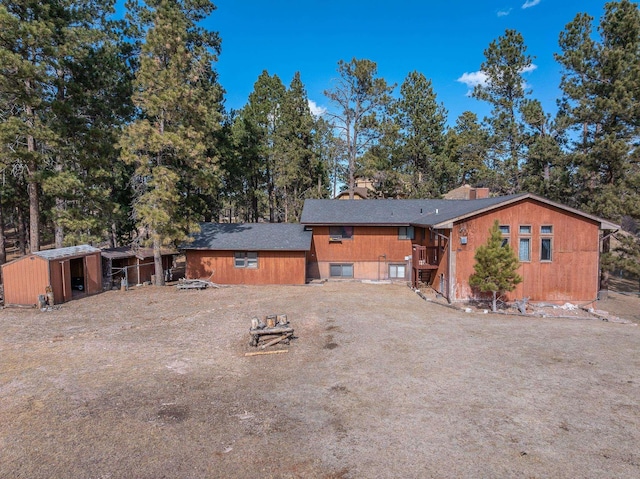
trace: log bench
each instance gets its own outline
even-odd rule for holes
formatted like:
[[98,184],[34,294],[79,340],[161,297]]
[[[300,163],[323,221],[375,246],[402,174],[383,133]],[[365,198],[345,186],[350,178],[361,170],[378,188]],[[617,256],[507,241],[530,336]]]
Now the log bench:
[[293,335],[294,331],[293,327],[277,325],[273,327],[267,327],[252,329],[250,331],[251,338],[250,345],[256,347],[260,346],[263,349],[269,346],[282,342],[288,343]]

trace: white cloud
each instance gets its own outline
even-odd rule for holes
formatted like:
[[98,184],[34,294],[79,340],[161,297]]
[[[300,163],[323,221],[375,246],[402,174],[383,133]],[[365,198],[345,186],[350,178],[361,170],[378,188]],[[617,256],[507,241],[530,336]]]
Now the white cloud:
[[461,76],[457,79],[457,81],[465,84],[471,89],[478,85],[483,86],[487,84],[488,78],[485,72],[481,71],[477,71],[469,73],[466,72]]
[[[469,89],[466,96],[470,96],[475,86],[481,86],[483,87],[487,85],[489,81],[488,77],[486,73],[482,71],[477,71],[470,73],[466,72],[461,76],[457,80],[457,81],[466,85]],[[529,73],[537,69],[537,65],[531,64],[521,70],[521,73]],[[529,88],[529,85],[525,82],[523,82],[523,87]]]
[[500,17],[507,16],[511,13],[512,9],[510,8],[507,10],[500,10],[497,12],[497,16]]
[[309,107],[311,112],[314,116],[321,116],[325,114],[327,110],[325,107],[318,106],[315,101],[309,99],[308,102]]
[[522,5],[522,9],[525,9],[536,6],[537,5],[542,1],[540,0],[528,0]]

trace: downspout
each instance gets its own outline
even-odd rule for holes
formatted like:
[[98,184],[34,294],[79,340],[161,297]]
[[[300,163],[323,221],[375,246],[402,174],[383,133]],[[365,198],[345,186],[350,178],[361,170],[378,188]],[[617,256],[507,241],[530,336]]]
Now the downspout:
[[380,276],[380,258],[384,258],[386,264],[386,254],[381,254],[383,255],[378,255],[378,281],[382,280],[381,279]]
[[451,295],[453,290],[453,286],[452,265],[452,244],[453,242],[451,237],[452,235],[452,230],[450,230],[450,236],[447,241],[448,243],[448,258],[447,262],[448,280],[447,300],[448,304],[452,304]]

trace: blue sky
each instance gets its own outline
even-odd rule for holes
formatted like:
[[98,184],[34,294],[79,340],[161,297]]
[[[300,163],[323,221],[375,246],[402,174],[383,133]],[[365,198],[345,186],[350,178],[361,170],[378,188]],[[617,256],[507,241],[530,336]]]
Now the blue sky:
[[535,69],[525,75],[533,97],[540,100],[547,111],[554,112],[560,73],[552,54],[558,51],[558,36],[562,29],[579,12],[587,12],[598,19],[602,13],[605,0],[453,0],[445,1],[423,0],[368,1],[360,0],[311,0],[303,1],[267,0],[213,0],[218,8],[205,23],[208,28],[219,32],[222,39],[222,52],[217,65],[221,84],[226,90],[226,107],[237,109],[244,106],[258,76],[264,70],[278,75],[287,87],[295,72],[299,70],[309,97],[320,108],[331,108],[323,92],[331,87],[336,76],[337,62],[342,59],[367,58],[377,63],[379,76],[399,86],[409,72],[417,70],[431,80],[439,101],[444,103],[449,112],[449,123],[453,125],[457,116],[466,110],[474,111],[481,117],[488,113],[487,105],[467,96],[470,87],[460,79],[474,77],[484,59],[483,52],[491,41],[504,34],[505,29],[515,29],[522,33],[530,55],[534,56]]

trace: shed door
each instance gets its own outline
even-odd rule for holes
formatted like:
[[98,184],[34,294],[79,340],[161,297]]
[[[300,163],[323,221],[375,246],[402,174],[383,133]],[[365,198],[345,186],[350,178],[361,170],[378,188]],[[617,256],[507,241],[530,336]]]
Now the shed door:
[[99,258],[101,258],[97,255],[89,255],[85,257],[85,282],[87,290],[87,294],[93,294],[101,291],[101,287],[100,281],[101,273],[101,266]]
[[72,297],[71,278],[71,274],[70,261],[68,260],[60,262],[62,278],[61,285],[62,283],[63,297],[63,302],[71,301]]

